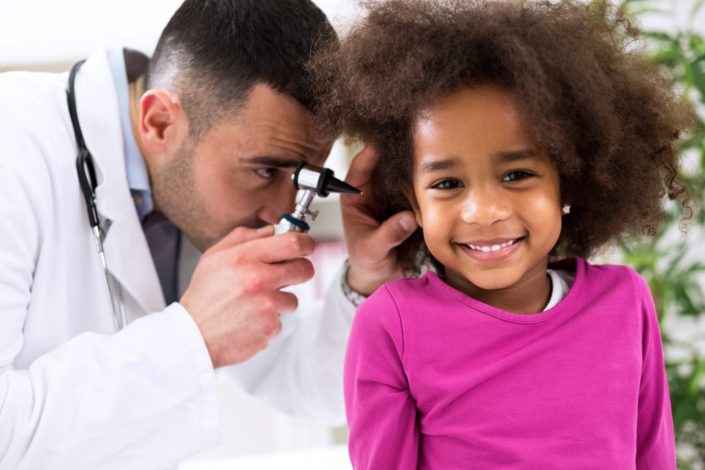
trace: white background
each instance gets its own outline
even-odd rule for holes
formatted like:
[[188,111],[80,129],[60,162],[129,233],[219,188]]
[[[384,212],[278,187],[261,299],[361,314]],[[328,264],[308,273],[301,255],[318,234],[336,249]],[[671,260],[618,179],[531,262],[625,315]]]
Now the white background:
[[[174,0],[0,0],[0,69],[63,66],[87,55],[97,48],[103,46],[127,46],[151,53],[159,33],[181,1]],[[668,29],[673,23],[684,25],[692,21],[698,31],[705,32],[705,9],[695,18],[690,18],[689,13],[695,0],[659,0],[658,4],[670,12],[667,16],[660,15],[647,23]],[[314,0],[328,16],[339,31],[343,31],[359,11],[356,0]]]
[[[99,47],[106,46],[119,47],[126,46],[151,54],[160,32],[172,14],[180,4],[180,0],[0,0],[0,68],[31,68],[61,65],[83,58]],[[357,11],[354,0],[313,0],[329,17],[336,28],[343,29]]]

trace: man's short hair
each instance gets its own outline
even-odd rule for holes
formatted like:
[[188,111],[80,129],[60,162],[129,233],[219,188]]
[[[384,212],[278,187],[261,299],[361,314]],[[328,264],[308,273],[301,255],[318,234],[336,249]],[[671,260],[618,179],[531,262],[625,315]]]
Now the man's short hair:
[[325,45],[337,40],[336,34],[323,12],[309,0],[185,0],[162,32],[151,61],[147,77],[147,86],[151,88],[165,88],[178,94],[191,124],[191,135],[199,135],[221,118],[223,113],[242,103],[256,83],[262,83],[294,99],[311,111],[317,106],[307,67],[311,55]]

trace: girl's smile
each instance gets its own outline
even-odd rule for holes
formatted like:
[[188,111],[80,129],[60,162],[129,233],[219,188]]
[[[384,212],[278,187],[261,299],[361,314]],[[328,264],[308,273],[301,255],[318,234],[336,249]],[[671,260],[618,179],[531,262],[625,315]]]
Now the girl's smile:
[[479,261],[499,261],[509,257],[512,254],[520,247],[520,243],[524,240],[524,237],[516,238],[503,238],[486,241],[482,240],[459,244],[463,247],[467,250],[468,255]]
[[548,256],[558,239],[561,231],[561,209],[559,175],[545,151],[538,146],[524,125],[511,93],[497,86],[481,85],[456,91],[437,100],[421,112],[414,126],[414,146],[413,205],[429,251],[444,266],[447,282],[477,299],[508,310],[520,312],[541,312],[549,297],[550,283],[546,275]]

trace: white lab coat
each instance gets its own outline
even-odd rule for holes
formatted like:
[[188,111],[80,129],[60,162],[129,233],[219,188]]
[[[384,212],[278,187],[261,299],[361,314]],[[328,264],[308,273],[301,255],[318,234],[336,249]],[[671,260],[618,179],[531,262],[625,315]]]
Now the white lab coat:
[[[193,454],[217,443],[218,429],[214,370],[197,326],[179,303],[165,306],[158,279],[126,181],[117,98],[104,50],[89,57],[76,79],[78,114],[88,148],[95,158],[100,182],[97,192],[99,214],[112,222],[104,243],[109,269],[119,286],[128,317],[128,327],[115,334],[104,274],[98,257],[75,172],[76,145],[66,103],[67,74],[9,73],[0,75],[0,469],[154,469],[168,467]],[[343,420],[342,391],[342,365],[344,348],[354,309],[334,284],[319,309],[293,314],[278,338],[246,364],[218,370],[271,404],[296,415],[313,416],[336,424]],[[187,276],[195,261],[184,252],[180,276]]]

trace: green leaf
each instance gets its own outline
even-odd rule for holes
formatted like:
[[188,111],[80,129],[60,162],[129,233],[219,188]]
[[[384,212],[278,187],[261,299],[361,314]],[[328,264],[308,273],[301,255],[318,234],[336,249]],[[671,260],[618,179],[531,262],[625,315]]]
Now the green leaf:
[[702,55],[705,51],[705,40],[699,35],[695,33],[688,33],[688,45],[691,51],[695,55]]
[[691,75],[693,80],[693,84],[700,93],[702,102],[705,103],[705,54],[702,54],[693,61],[689,66]]
[[654,31],[644,31],[640,34],[644,37],[667,43],[673,43],[677,41],[675,37],[670,34],[666,32]]
[[696,368],[691,378],[689,389],[690,395],[697,396],[703,389],[703,379],[705,379],[705,361],[697,360]]

